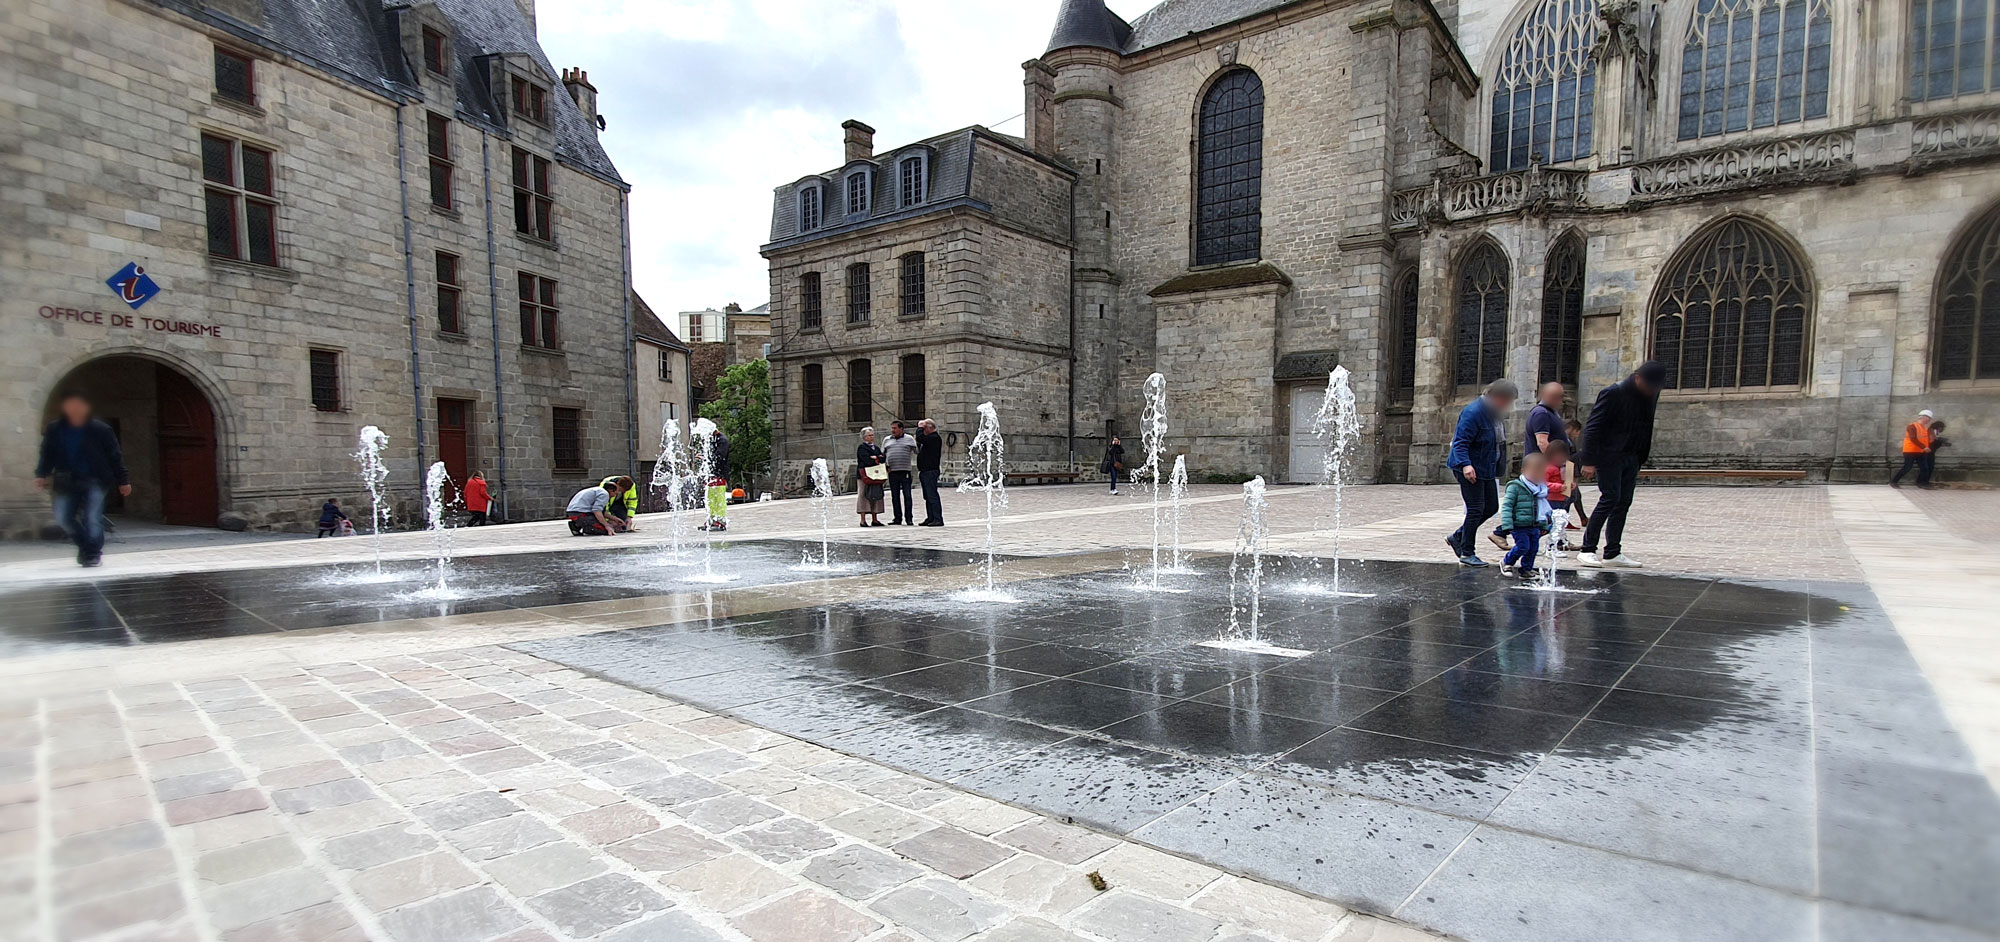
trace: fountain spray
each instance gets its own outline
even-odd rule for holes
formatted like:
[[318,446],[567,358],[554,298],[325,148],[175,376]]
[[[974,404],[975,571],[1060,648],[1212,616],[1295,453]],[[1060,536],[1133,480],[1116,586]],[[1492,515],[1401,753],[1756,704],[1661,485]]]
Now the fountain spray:
[[668,515],[672,562],[677,564],[683,561],[683,549],[687,528],[684,512],[685,489],[690,475],[690,461],[681,441],[679,420],[669,419],[663,423],[660,440],[660,453],[655,465],[650,483],[655,490],[665,487],[668,493]]
[[382,576],[382,546],[380,540],[383,523],[388,521],[391,511],[383,503],[383,491],[389,472],[383,457],[390,438],[376,426],[368,425],[360,430],[358,451],[353,455],[360,464],[362,479],[371,496],[371,515],[376,574]]
[[1356,398],[1350,383],[1350,372],[1344,367],[1336,366],[1329,375],[1329,383],[1320,409],[1313,419],[1312,429],[1324,442],[1324,466],[1321,486],[1332,488],[1334,510],[1333,579],[1332,595],[1371,598],[1373,593],[1350,593],[1342,591],[1340,585],[1342,538],[1344,530],[1344,489],[1352,450],[1359,446],[1361,435],[1360,420],[1356,407]]
[[[713,443],[716,426],[710,418],[700,417],[693,422],[690,433],[696,456],[695,464],[705,496],[711,486],[715,476]],[[717,577],[713,570],[713,513],[709,512],[709,524],[703,527],[704,539],[703,576],[697,581],[708,582],[719,582],[730,581],[730,577]]]
[[1263,561],[1268,536],[1266,486],[1264,479],[1258,475],[1244,485],[1244,507],[1231,564],[1230,617],[1227,635],[1222,639],[1200,642],[1201,646],[1243,652],[1295,658],[1310,655],[1310,651],[1279,647],[1262,640],[1260,634]]
[[1185,456],[1175,457],[1169,481],[1173,549],[1172,556],[1172,571],[1176,573],[1186,573],[1182,550],[1182,527],[1185,516],[1185,498],[1188,481]]
[[1003,510],[1007,507],[1004,464],[1005,444],[995,406],[990,401],[978,405],[979,430],[969,444],[967,474],[957,489],[962,493],[981,492],[985,499],[986,560],[983,575],[983,591],[976,589],[974,593],[980,600],[999,601],[1013,601],[1012,597],[1000,593],[996,586],[998,563],[996,559],[994,522],[996,509]]
[[454,485],[444,462],[439,461],[431,464],[426,479],[426,529],[431,533],[436,559],[436,573],[435,592],[441,596],[448,595],[448,570],[453,554],[453,538],[445,517],[447,495]]
[[[810,477],[813,489],[813,504],[820,526],[821,537],[820,541],[821,553],[816,569],[829,572],[832,568],[830,560],[830,517],[833,488],[829,466],[825,457],[813,458],[810,470]],[[810,557],[806,568],[811,568]]]
[[1144,466],[1135,478],[1143,476],[1150,486],[1153,539],[1152,548],[1152,590],[1161,589],[1161,452],[1165,436],[1169,426],[1166,405],[1165,378],[1162,373],[1154,372],[1144,382],[1145,405],[1140,422],[1142,443],[1145,451]]

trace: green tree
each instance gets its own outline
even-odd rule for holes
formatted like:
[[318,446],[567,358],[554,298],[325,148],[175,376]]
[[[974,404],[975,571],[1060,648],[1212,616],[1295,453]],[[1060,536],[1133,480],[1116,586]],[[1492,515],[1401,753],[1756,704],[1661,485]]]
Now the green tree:
[[700,415],[713,421],[729,439],[731,444],[729,480],[739,482],[749,492],[756,476],[766,472],[771,458],[772,432],[770,418],[771,397],[768,364],[763,358],[729,366],[717,382],[717,399],[701,406]]

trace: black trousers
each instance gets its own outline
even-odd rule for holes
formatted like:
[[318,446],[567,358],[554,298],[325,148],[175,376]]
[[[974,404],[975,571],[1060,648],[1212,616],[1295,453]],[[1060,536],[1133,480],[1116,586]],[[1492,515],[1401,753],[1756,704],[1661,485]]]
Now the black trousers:
[[573,513],[568,515],[568,523],[572,535],[584,536],[609,535],[607,531],[594,515]]
[[1622,534],[1634,496],[1640,464],[1636,457],[1622,457],[1597,465],[1597,480],[1600,496],[1586,527],[1581,551],[1587,553],[1597,552],[1602,534],[1604,558],[1616,557],[1622,552]]
[[1453,476],[1458,482],[1465,507],[1465,517],[1462,526],[1451,535],[1449,540],[1460,556],[1476,555],[1476,539],[1483,524],[1499,512],[1499,492],[1497,478],[1483,474],[1475,481],[1467,481],[1461,469],[1453,469]]
[[483,526],[487,524],[488,520],[488,516],[487,511],[468,511],[468,515],[467,526]]
[[1905,453],[1902,465],[1893,477],[1891,484],[1899,483],[1913,467],[1917,470],[1917,485],[1921,487],[1930,485],[1934,467],[1934,454],[1926,453],[1917,454]]
[[907,470],[901,471],[890,470],[888,484],[892,507],[893,521],[898,524],[915,521],[913,505],[913,473]]
[[919,471],[919,475],[926,512],[925,522],[943,523],[943,508],[939,489],[940,469]]

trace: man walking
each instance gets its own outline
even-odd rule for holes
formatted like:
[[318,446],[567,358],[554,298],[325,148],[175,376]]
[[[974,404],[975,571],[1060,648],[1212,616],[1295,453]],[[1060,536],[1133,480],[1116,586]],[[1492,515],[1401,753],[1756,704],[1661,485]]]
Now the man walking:
[[[1659,394],[1667,378],[1664,366],[1649,360],[1624,380],[1601,391],[1585,424],[1581,453],[1575,458],[1584,475],[1596,474],[1600,497],[1586,527],[1578,561],[1583,567],[1644,568],[1642,563],[1622,554],[1622,535],[1640,471],[1649,458]],[[1600,535],[1603,539],[1603,553],[1599,555]]]
[[919,447],[916,439],[908,434],[902,421],[896,420],[891,422],[890,435],[883,446],[889,477],[888,484],[892,505],[893,519],[892,526],[915,525],[912,488],[913,472]]
[[933,527],[944,527],[942,503],[939,488],[942,456],[944,443],[932,419],[925,418],[919,422],[917,436],[917,468],[927,515],[918,526]]
[[1917,471],[1916,485],[1921,489],[1930,489],[1935,463],[1935,435],[1933,429],[1936,417],[1930,409],[1919,411],[1917,419],[1906,426],[1901,448],[1903,456],[1903,463],[1890,482],[1892,487],[1900,489],[1903,477],[1914,467]]
[[115,487],[122,497],[132,493],[118,438],[108,425],[92,417],[92,405],[82,393],[68,390],[59,398],[59,417],[45,429],[35,473],[36,488],[52,492],[56,520],[78,549],[78,564],[87,568],[100,565],[105,536],[103,510],[109,490]]
[[1499,511],[1499,481],[1504,470],[1505,438],[1501,421],[1519,397],[1518,385],[1504,378],[1490,383],[1483,393],[1461,410],[1446,461],[1459,486],[1466,511],[1463,524],[1446,539],[1462,565],[1476,568],[1488,565],[1476,555],[1476,537],[1485,522]]

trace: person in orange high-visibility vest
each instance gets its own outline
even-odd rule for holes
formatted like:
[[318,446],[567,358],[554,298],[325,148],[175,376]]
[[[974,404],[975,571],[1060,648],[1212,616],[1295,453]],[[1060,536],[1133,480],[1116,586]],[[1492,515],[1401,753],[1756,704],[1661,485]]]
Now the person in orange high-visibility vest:
[[1903,463],[1890,482],[1892,487],[1900,488],[1903,477],[1914,467],[1917,471],[1916,485],[1921,489],[1930,489],[1934,465],[1935,438],[1932,429],[1935,418],[1931,410],[1926,409],[1919,412],[1916,420],[1908,424],[1905,429],[1902,444]]

